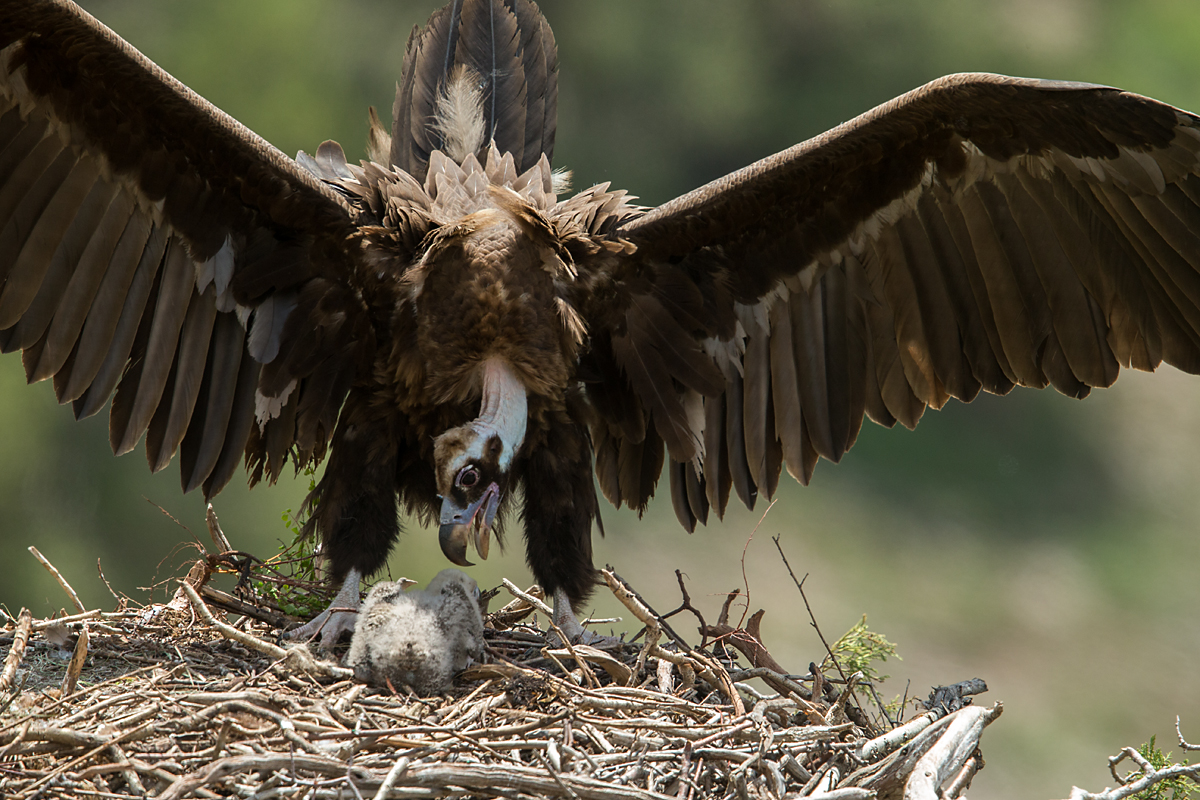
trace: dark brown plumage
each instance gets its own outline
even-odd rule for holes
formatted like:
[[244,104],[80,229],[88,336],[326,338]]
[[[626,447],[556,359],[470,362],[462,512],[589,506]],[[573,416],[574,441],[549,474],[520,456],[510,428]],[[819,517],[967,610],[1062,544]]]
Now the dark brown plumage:
[[325,542],[341,605],[357,603],[358,577],[378,569],[398,534],[397,501],[438,527],[446,555],[463,564],[471,539],[482,556],[515,488],[522,487],[528,561],[564,616],[592,590],[590,529],[598,511],[592,473],[609,501],[642,509],[666,471],[675,512],[686,528],[724,511],[732,492],[749,505],[775,491],[782,468],[807,483],[820,456],[835,462],[853,445],[865,415],[884,425],[914,426],[925,408],[1018,386],[1052,386],[1075,398],[1114,381],[1121,367],[1200,369],[1200,118],[1154,101],[1103,87],[976,75],[944,77],[828,132],[649,211],[602,185],[560,201],[552,169],[558,55],[549,26],[528,0],[461,0],[443,8],[410,40],[389,131],[372,114],[369,163],[350,165],[332,142],[292,161],[199,98],[68,2],[0,0],[0,350],[21,350],[29,380],[49,378],[78,416],[96,413],[115,392],[110,429],[114,451],[127,451],[145,434],[150,466],[159,470],[179,451],[184,489],[218,493],[244,453],[253,481],[276,479],[285,466],[329,459],[311,500],[313,525]]

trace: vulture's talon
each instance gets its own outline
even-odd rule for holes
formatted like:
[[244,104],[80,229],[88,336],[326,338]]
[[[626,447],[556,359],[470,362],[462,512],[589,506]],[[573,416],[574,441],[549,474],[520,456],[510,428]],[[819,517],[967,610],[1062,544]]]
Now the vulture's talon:
[[332,651],[345,634],[354,632],[361,600],[360,593],[361,573],[355,569],[350,569],[347,574],[339,590],[327,608],[307,623],[284,633],[284,638],[296,642],[309,642],[319,635],[319,647],[326,652]]
[[[584,644],[603,649],[612,649],[625,643],[618,637],[607,636],[587,630],[579,620],[574,611],[565,590],[560,587],[553,592],[553,623],[570,644]],[[559,636],[553,628],[547,634],[547,641],[553,643]]]
[[284,633],[284,638],[294,642],[310,642],[319,636],[318,642],[320,649],[326,652],[332,651],[346,634],[353,634],[357,618],[357,612],[349,611],[336,611],[329,607],[304,625]]

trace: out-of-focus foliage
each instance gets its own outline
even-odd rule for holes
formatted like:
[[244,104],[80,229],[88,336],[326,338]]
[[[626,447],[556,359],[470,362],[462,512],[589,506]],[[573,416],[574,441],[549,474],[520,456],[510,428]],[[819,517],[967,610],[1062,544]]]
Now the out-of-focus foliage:
[[[1143,741],[1200,707],[1199,540],[1193,522],[1200,510],[1200,380],[1166,370],[1158,376],[1130,376],[1081,404],[1047,392],[1017,391],[928,414],[914,433],[868,425],[840,466],[821,464],[807,490],[783,479],[778,503],[760,527],[779,534],[825,629],[846,629],[865,613],[904,648],[903,676],[919,696],[927,686],[983,676],[1008,711],[985,739],[989,768],[975,780],[975,798],[1067,796],[1073,783],[1099,786],[1110,780],[1103,757],[1127,740]],[[556,165],[574,169],[576,187],[609,180],[653,205],[813,135],[946,72],[988,71],[1112,84],[1200,112],[1200,5],[1191,0],[915,0],[901,4],[884,0],[663,0],[544,0],[560,46],[561,90]],[[336,138],[353,158],[363,157],[368,103],[387,115],[409,30],[425,20],[439,0],[85,0],[85,6],[176,76],[290,155]],[[112,458],[102,416],[77,423],[55,405],[50,385],[25,387],[19,357],[0,357],[0,604],[46,614],[65,604],[64,594],[24,550],[34,544],[64,572],[88,605],[113,606],[95,562],[116,590],[146,600],[136,588],[177,573],[179,542],[208,542],[199,495],[181,496],[176,465],[150,477],[140,455]],[[822,654],[821,644],[794,610],[800,602],[773,548],[745,542],[762,514],[739,510],[688,537],[661,498],[643,520],[603,507],[607,539],[596,537],[597,563],[611,563],[661,610],[679,604],[672,570],[685,570],[696,601],[718,605],[743,560],[750,591],[765,599],[764,640],[775,656],[795,670]],[[292,538],[279,514],[302,503],[306,478],[247,492],[239,476],[214,502],[234,546],[264,557]],[[391,570],[424,582],[445,565],[432,535],[410,523]],[[495,586],[501,575],[528,586],[516,518],[509,520],[510,552],[471,569],[482,588]],[[600,597],[599,614],[624,612]],[[192,532],[161,514],[160,504]]]

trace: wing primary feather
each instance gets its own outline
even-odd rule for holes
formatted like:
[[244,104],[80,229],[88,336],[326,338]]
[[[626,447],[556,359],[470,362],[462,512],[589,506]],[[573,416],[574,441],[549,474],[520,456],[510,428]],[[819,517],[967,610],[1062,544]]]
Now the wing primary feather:
[[170,412],[171,402],[175,389],[179,364],[179,360],[172,360],[163,389],[161,400],[155,408],[146,432],[145,443],[146,457],[152,473],[159,471],[169,463],[172,453],[163,459],[161,455],[164,434]]
[[12,327],[26,311],[37,292],[58,248],[76,213],[95,185],[99,172],[99,166],[95,160],[87,157],[78,159],[58,186],[31,227],[0,293],[0,330]]
[[231,313],[219,313],[215,321],[203,381],[192,418],[180,448],[181,458],[181,482],[184,493],[188,493],[200,486],[211,474],[220,456],[229,426],[237,381],[244,350],[245,334],[235,315]]
[[0,184],[5,179],[13,164],[16,159],[4,153],[11,144],[29,128],[32,121],[28,122],[22,115],[18,104],[13,97],[6,102],[0,98],[0,144]]
[[136,255],[131,251],[137,244],[139,231],[148,232],[149,226],[135,218],[133,197],[127,192],[121,191],[114,199],[98,229],[81,257],[61,300],[48,331],[46,347],[37,365],[34,375],[34,380],[40,380],[57,374],[76,345],[100,285],[107,272],[131,263],[136,265]]
[[[1173,281],[1169,268],[1170,262],[1178,260],[1178,256],[1144,217],[1126,194],[1104,186],[1093,186],[1093,192],[1102,197],[1125,232],[1130,243],[1138,252],[1146,266],[1144,281],[1162,340],[1162,359],[1182,370],[1193,373],[1200,369],[1200,326],[1192,322],[1196,315],[1186,296]],[[1185,264],[1181,270],[1185,275],[1189,270]]]
[[697,472],[693,463],[689,461],[684,467],[687,501],[693,517],[701,524],[707,525],[709,506],[703,479]]
[[610,435],[607,422],[599,420],[592,427],[592,438],[595,457],[595,474],[603,495],[614,507],[620,508],[623,502],[620,484],[619,456],[620,446],[619,440]]
[[777,489],[783,463],[782,447],[775,429],[774,422],[775,416],[773,406],[773,397],[768,391],[767,400],[768,406],[764,415],[767,425],[764,435],[765,450],[764,454],[763,475],[766,481],[765,485],[760,484],[759,488],[769,499],[773,498]]
[[[774,426],[782,441],[782,451],[790,473],[797,477],[800,473],[802,461],[801,442],[804,420],[801,405],[801,391],[796,370],[796,360],[793,350],[792,318],[789,314],[789,299],[776,295],[773,299],[768,310],[770,381],[774,411]],[[792,304],[803,301],[794,295],[790,299]]]
[[0,281],[5,281],[14,265],[31,230],[77,161],[75,154],[65,147],[56,135],[51,134],[40,140],[16,168],[6,182],[0,186]]
[[969,402],[976,397],[981,388],[965,351],[964,334],[965,321],[959,314],[959,298],[953,297],[939,266],[939,255],[916,214],[906,214],[897,221],[895,229],[905,251],[905,262],[911,273],[911,287],[915,290],[924,338],[929,348],[929,355],[938,380],[948,394],[964,402]]
[[[23,349],[45,336],[78,269],[96,239],[99,248],[107,248],[107,253],[102,253],[93,261],[100,260],[99,264],[82,264],[85,269],[97,270],[103,268],[123,227],[123,220],[111,221],[108,236],[100,228],[114,199],[115,187],[103,181],[95,181],[86,198],[64,231],[60,243],[56,248],[32,299],[15,327],[10,346]],[[37,372],[35,360],[29,377],[32,383]],[[70,341],[67,345],[68,351],[74,343]]]
[[[982,282],[977,263],[968,263],[968,258],[960,251],[947,219],[943,204],[947,195],[927,194],[920,199],[916,211],[917,217],[912,224],[921,224],[931,251],[932,267],[937,270],[947,293],[961,337],[961,345],[973,376],[983,389],[996,394],[1005,394],[1014,386],[999,361],[995,348],[1000,347],[990,306],[985,303],[981,306],[977,301],[978,296],[972,284]],[[974,261],[972,253],[969,261]]]
[[909,381],[905,364],[899,353],[897,327],[891,306],[883,300],[884,294],[881,281],[872,278],[872,274],[878,274],[878,268],[872,270],[870,264],[879,257],[872,245],[865,250],[861,265],[861,271],[869,288],[870,301],[863,306],[869,314],[872,337],[871,349],[881,399],[888,419],[894,418],[910,429],[914,428],[927,405],[915,393]]
[[756,487],[747,458],[747,450],[745,434],[744,395],[744,381],[740,372],[732,369],[726,375],[727,387],[724,395],[726,412],[725,422],[727,462],[729,466],[732,484],[739,498],[747,508],[753,510],[757,497]]
[[638,508],[637,500],[641,494],[641,474],[643,463],[643,449],[646,445],[645,440],[635,441],[627,437],[622,437],[619,442],[617,461],[619,493],[626,503],[632,508]]
[[[31,118],[25,126],[0,152],[0,231],[8,223],[15,209],[26,201],[26,195],[46,168],[63,152],[63,145],[56,135],[46,136],[47,120],[40,118]],[[0,280],[5,275],[8,264],[4,264],[0,269]],[[14,258],[18,251],[14,248],[6,251]],[[69,155],[63,162],[69,166],[70,160]]]
[[[155,309],[161,290],[164,269],[159,269],[154,276],[153,285],[136,326],[136,334],[133,338],[127,365],[125,361],[121,362],[119,377],[109,414],[109,430],[110,446],[115,454],[125,437],[144,364]],[[102,402],[107,399],[107,394],[102,401],[90,388],[88,393],[79,400],[87,402]],[[76,412],[78,417],[80,409],[77,401]]]
[[863,388],[864,392],[864,410],[874,422],[888,428],[893,427],[898,419],[889,411],[883,397],[884,371],[877,362],[875,351],[880,347],[879,343],[887,340],[880,330],[888,330],[889,326],[882,304],[876,299],[861,263],[856,257],[850,256],[844,260],[849,291],[862,343],[862,353],[864,368]]
[[[194,290],[195,266],[184,245],[178,238],[173,238],[165,255],[161,281],[145,351],[136,383],[136,391],[117,451],[118,455],[132,450],[148,426],[161,398],[174,361],[187,308]],[[122,384],[129,380],[129,374],[122,380]]]
[[1151,371],[1161,362],[1161,338],[1153,307],[1142,276],[1141,258],[1121,227],[1084,180],[1055,176],[1052,180],[1055,198],[1067,212],[1067,216],[1083,229],[1089,247],[1082,260],[1075,260],[1075,269],[1084,279],[1085,285],[1105,311],[1110,332],[1107,340],[1121,365]]
[[[829,426],[832,436],[833,453],[832,462],[837,463],[849,447],[861,421],[861,400],[854,402],[852,385],[849,334],[847,314],[849,301],[847,281],[844,271],[840,269],[825,276],[819,284],[821,305],[824,310],[821,319],[825,327],[827,384],[828,390]],[[858,408],[858,421],[852,421],[854,405]]]
[[74,411],[77,419],[88,417],[100,410],[112,394],[125,368],[147,301],[156,282],[167,241],[165,229],[160,226],[150,227],[147,221],[144,230],[139,227],[129,241],[130,256],[129,261],[113,262],[102,281],[80,337],[69,381],[59,394],[60,400],[75,402]]
[[663,440],[655,427],[651,425],[647,429],[646,436],[640,450],[642,459],[635,507],[640,513],[644,511],[654,491],[661,474],[664,463],[664,444]]
[[[976,377],[997,394],[1006,394],[1018,381],[1017,372],[1007,359],[985,280],[961,203],[961,195],[953,195],[943,187],[935,183],[929,194],[936,203],[936,212],[932,211],[925,220],[927,233],[938,252],[945,255],[948,276],[959,263],[974,304],[968,305],[968,315],[978,320],[982,326],[992,358],[1001,374],[992,376],[990,381],[986,381],[977,372]],[[954,260],[955,252],[959,258]]]
[[[204,481],[219,455],[223,443],[224,429],[228,421],[228,407],[224,408],[226,416],[220,419],[221,435],[210,434],[208,438],[209,450],[202,455],[207,456],[207,462],[202,468],[199,462],[201,446],[206,443],[204,427],[210,416],[210,408],[217,406],[222,398],[213,398],[213,372],[222,315],[218,315],[215,325],[212,345],[200,385],[192,416],[179,448],[180,460],[180,478],[182,490],[185,495]],[[233,381],[226,386],[229,390],[224,400],[231,400]]]
[[831,420],[829,373],[831,353],[827,352],[830,345],[823,298],[825,281],[837,270],[832,267],[813,285],[810,291],[794,293],[791,298],[789,323],[793,331],[795,368],[798,379],[799,399],[804,410],[801,428],[794,432],[795,443],[793,455],[789,458],[785,441],[785,458],[794,477],[803,476],[805,463],[803,440],[806,435],[821,454],[833,461],[837,461],[841,454],[834,442]]
[[1089,386],[1105,386],[1115,379],[1116,362],[1101,332],[1082,322],[1090,319],[1085,290],[1064,248],[1062,236],[1046,213],[1026,190],[1019,178],[1011,175],[997,175],[996,180],[1008,201],[1013,218],[1029,245],[1029,253],[1047,300],[1054,326],[1055,337],[1072,375],[1076,378],[1074,390],[1080,392],[1079,383]]
[[[214,288],[210,285],[202,295],[193,291],[181,331],[174,367],[174,387],[172,392],[164,393],[147,435],[147,456],[152,472],[159,471],[167,466],[183,439],[191,420],[204,374],[217,313]],[[155,425],[161,414],[162,425]]]
[[696,520],[689,503],[687,487],[686,465],[671,458],[668,467],[671,501],[677,518],[682,527],[690,534],[695,531]]
[[947,401],[948,395],[935,364],[935,356],[931,346],[938,340],[935,332],[926,330],[919,288],[913,284],[914,269],[910,263],[910,256],[895,226],[882,228],[878,240],[872,243],[870,250],[874,257],[865,263],[877,265],[880,277],[877,286],[892,312],[899,361],[914,394],[926,405],[939,408]]
[[1122,215],[1130,220],[1140,239],[1154,255],[1154,264],[1158,269],[1155,273],[1164,289],[1193,330],[1200,330],[1200,313],[1196,310],[1200,302],[1200,273],[1193,261],[1200,262],[1200,238],[1191,230],[1170,209],[1166,208],[1159,197],[1125,197],[1113,197],[1114,203],[1122,206]]
[[255,394],[262,365],[243,352],[238,373],[225,440],[215,466],[203,483],[204,497],[209,499],[219,492],[229,481],[241,463],[255,420]]
[[819,455],[813,444],[806,418],[801,438],[801,470],[800,475],[797,479],[802,486],[809,486]]
[[1182,331],[1175,310],[1165,296],[1165,292],[1156,274],[1158,267],[1154,254],[1144,244],[1133,227],[1140,215],[1128,220],[1103,187],[1095,184],[1088,184],[1087,189],[1093,200],[1100,206],[1119,232],[1121,242],[1129,251],[1135,263],[1134,277],[1144,294],[1148,313],[1139,323],[1137,331],[1146,342],[1146,364],[1132,364],[1135,368],[1153,370],[1164,360],[1173,363],[1182,354],[1177,341],[1183,336],[1194,336],[1194,333],[1186,334]]
[[770,335],[765,326],[761,326],[747,318],[743,318],[743,324],[747,332],[747,342],[743,361],[744,367],[743,395],[745,456],[756,489],[768,494],[765,489],[769,483],[767,452],[770,446],[767,440],[767,432],[774,434],[774,410],[770,403],[772,390],[770,366]]
[[731,489],[731,476],[727,443],[728,434],[725,427],[727,418],[726,405],[727,389],[725,393],[704,400],[705,414],[705,449],[704,472],[706,495],[710,506],[716,510],[718,518],[723,518]]
[[302,383],[290,396],[278,417],[269,421],[266,426],[266,470],[269,483],[274,484],[280,475],[288,453],[296,437],[296,420],[298,405],[305,387]]
[[1015,232],[1002,215],[992,195],[981,185],[975,185],[964,192],[960,206],[981,271],[1005,356],[1016,374],[1018,384],[1040,388],[1046,387],[1047,379],[1034,357],[1041,352],[1052,325],[1043,297],[1027,296],[1023,292],[1041,291],[1039,286],[1023,280],[1016,274],[1022,269],[1020,257],[1029,258],[1023,242],[1011,241],[1011,237]]
[[1072,369],[1064,349],[1056,331],[1052,329],[1048,334],[1043,352],[1039,356],[1039,364],[1053,387],[1062,394],[1077,399],[1084,399],[1090,392],[1090,387],[1081,381]]
[[853,280],[847,272],[843,271],[840,286],[841,298],[831,302],[843,310],[841,320],[845,328],[842,334],[845,347],[846,434],[843,453],[854,445],[862,426],[867,404],[868,381],[874,383],[873,367],[869,362],[866,321],[858,298],[854,293]]

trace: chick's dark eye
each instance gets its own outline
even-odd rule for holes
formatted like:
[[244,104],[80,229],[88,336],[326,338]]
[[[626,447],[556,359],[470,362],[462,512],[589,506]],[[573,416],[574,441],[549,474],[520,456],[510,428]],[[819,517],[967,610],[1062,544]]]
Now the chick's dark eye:
[[477,484],[479,477],[477,470],[473,467],[467,467],[460,471],[456,481],[457,485],[464,488],[470,488]]

